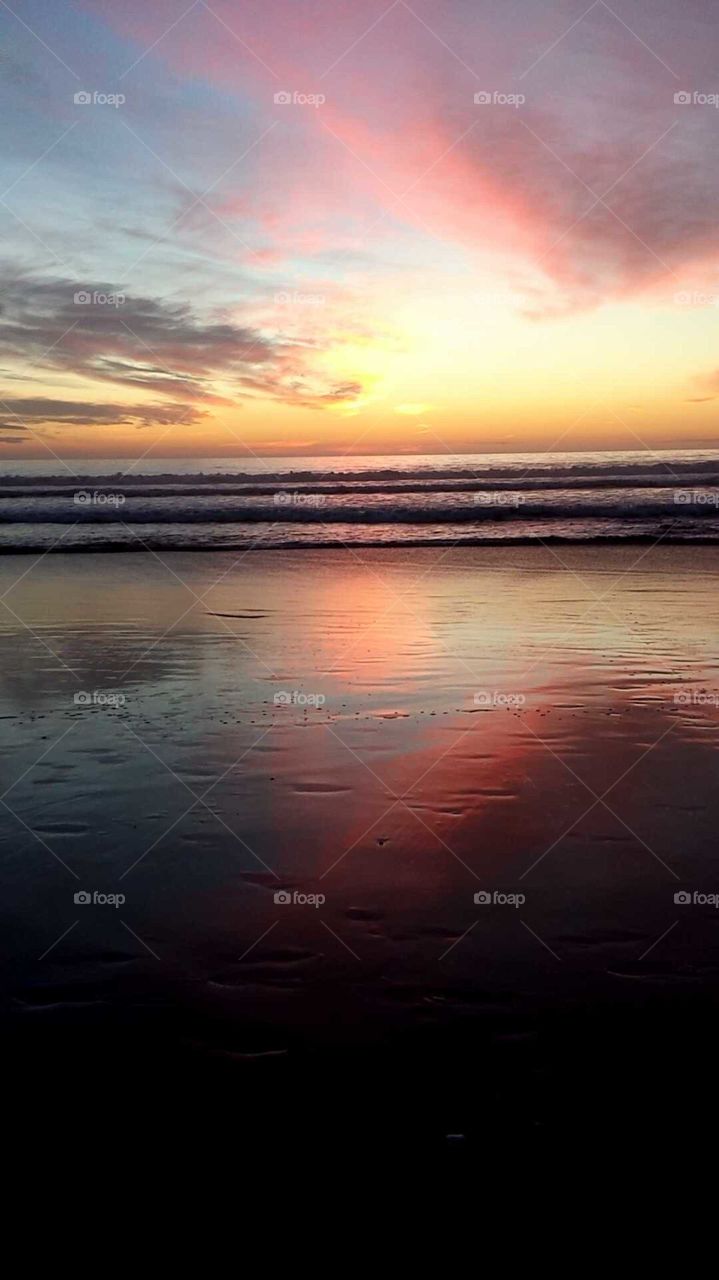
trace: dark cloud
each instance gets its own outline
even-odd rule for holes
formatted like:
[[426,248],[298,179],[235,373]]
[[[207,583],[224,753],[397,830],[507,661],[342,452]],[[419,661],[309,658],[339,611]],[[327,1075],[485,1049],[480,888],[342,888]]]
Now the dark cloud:
[[246,377],[241,378],[242,386],[248,390],[271,396],[272,398],[295,407],[320,408],[337,403],[355,401],[362,394],[362,385],[357,382],[334,384],[324,389],[318,388],[315,378],[294,377],[273,379],[271,375],[261,379]]
[[333,385],[308,376],[316,349],[315,343],[273,336],[222,318],[204,318],[185,303],[120,293],[117,286],[101,280],[80,285],[69,280],[26,277],[0,272],[0,358],[44,369],[209,406],[234,404],[236,398],[256,393],[283,402],[317,408],[359,394],[359,384]]
[[40,397],[34,398],[2,397],[0,401],[0,430],[25,431],[30,427],[50,425],[128,425],[142,427],[161,425],[182,425],[196,422],[206,415],[193,407],[180,404],[157,404],[138,406],[130,406],[113,403],[101,403],[60,400]]

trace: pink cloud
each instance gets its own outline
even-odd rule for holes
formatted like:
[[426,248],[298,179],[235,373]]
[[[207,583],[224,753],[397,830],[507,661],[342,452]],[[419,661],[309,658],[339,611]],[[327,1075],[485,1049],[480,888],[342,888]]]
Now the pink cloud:
[[[178,4],[83,0],[84,5],[143,51],[158,41],[125,79],[140,85],[158,64],[208,83],[250,104],[262,119],[277,126],[254,158],[251,185],[244,170],[219,186],[210,203],[222,217],[254,234],[260,262],[269,266],[304,254],[310,259],[364,252],[368,242],[380,266],[398,226],[474,257],[492,255],[536,276],[529,314],[543,319],[608,299],[660,289],[688,264],[712,266],[716,254],[715,209],[719,193],[719,171],[706,161],[719,144],[719,111],[674,105],[674,92],[687,85],[711,89],[713,71],[706,24],[710,11],[704,0],[688,0],[680,14],[668,0],[636,0],[630,17],[636,37],[601,4],[574,26],[583,5],[468,6],[458,1],[441,6],[416,0],[413,13],[401,2],[389,14],[384,0],[363,4],[323,0],[310,6],[284,0],[212,1],[213,14],[203,4],[168,31],[178,16]],[[277,88],[327,95],[323,107],[273,105]],[[525,94],[521,107],[474,105],[474,92],[494,89]],[[194,226],[206,235],[206,217],[199,209]]]

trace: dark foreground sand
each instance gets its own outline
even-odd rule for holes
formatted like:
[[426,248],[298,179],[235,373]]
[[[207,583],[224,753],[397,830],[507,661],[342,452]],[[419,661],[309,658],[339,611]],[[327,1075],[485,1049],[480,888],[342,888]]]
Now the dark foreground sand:
[[[710,1106],[718,983],[719,910],[709,900],[676,904],[676,892],[719,894],[717,754],[719,550],[656,547],[536,549],[288,552],[223,554],[12,557],[0,562],[2,975],[6,1064],[41,1113],[74,1108],[172,1120],[185,1133],[218,1123],[234,1142],[484,1153],[489,1142],[531,1144],[617,1125],[660,1136],[676,1132],[689,1102]],[[125,896],[123,903],[74,901],[79,893]]]

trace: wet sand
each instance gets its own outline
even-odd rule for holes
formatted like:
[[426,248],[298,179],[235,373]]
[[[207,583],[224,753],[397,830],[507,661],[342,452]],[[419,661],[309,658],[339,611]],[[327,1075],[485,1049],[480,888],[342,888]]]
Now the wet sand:
[[[57,1079],[86,1099],[93,1090],[136,1099],[161,1112],[181,1090],[185,1124],[218,1112],[249,1141],[318,1141],[478,1153],[490,1139],[534,1142],[625,1117],[662,1135],[685,1074],[696,1092],[714,1071],[711,1025],[717,1005],[717,791],[719,550],[660,547],[548,548],[299,552],[23,557],[0,560],[2,938],[3,1022],[17,1080]],[[124,901],[75,902],[75,894],[124,895]],[[680,890],[706,897],[676,904]]]

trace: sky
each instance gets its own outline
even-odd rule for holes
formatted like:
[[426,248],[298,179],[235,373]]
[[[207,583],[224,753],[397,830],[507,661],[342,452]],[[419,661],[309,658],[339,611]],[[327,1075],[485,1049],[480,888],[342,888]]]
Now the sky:
[[0,0],[0,457],[213,457],[719,447],[719,9],[709,0],[424,0],[39,0]]

